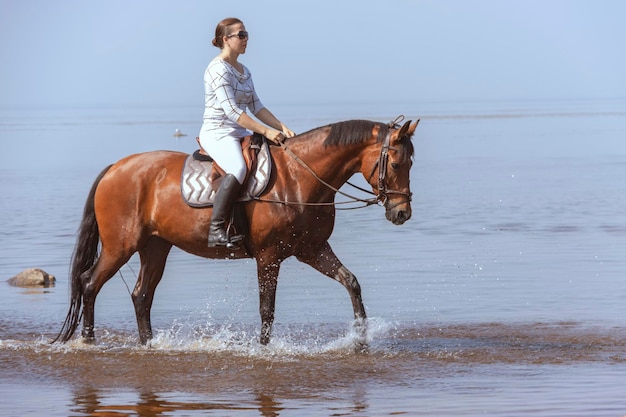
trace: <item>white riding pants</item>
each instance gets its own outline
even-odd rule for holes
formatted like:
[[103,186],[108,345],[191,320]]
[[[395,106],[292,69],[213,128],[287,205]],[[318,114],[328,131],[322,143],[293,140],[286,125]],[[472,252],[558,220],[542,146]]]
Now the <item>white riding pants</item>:
[[199,142],[205,152],[209,154],[226,173],[234,175],[240,184],[243,184],[247,171],[246,163],[243,157],[241,144],[242,138],[227,135],[223,136],[216,135],[215,132],[205,131],[202,130],[199,135]]

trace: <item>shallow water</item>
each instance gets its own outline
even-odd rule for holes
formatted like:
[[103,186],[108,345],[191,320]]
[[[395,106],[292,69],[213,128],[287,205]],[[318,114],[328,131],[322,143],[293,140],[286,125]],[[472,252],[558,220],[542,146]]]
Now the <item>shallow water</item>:
[[[0,414],[65,416],[312,415],[386,416],[392,415],[625,416],[626,335],[624,300],[626,296],[626,196],[623,179],[626,173],[626,102],[607,102],[473,103],[432,103],[414,106],[323,108],[272,109],[298,131],[346,118],[393,119],[400,112],[413,111],[423,118],[415,136],[416,154],[412,172],[413,218],[403,226],[390,225],[379,206],[339,212],[331,244],[342,261],[359,277],[368,314],[369,351],[355,352],[349,298],[342,287],[296,261],[288,260],[281,270],[274,340],[265,348],[256,343],[260,326],[254,261],[210,261],[173,250],[154,302],[153,321],[156,336],[149,347],[138,346],[134,314],[127,287],[133,287],[139,260],[134,258],[101,290],[96,307],[96,344],[48,344],[60,328],[68,307],[67,271],[84,200],[95,175],[106,165],[130,153],[154,149],[193,150],[197,115],[194,109],[68,110],[30,112],[0,111],[0,134],[6,147],[0,158],[0,271],[5,280],[28,267],[39,267],[57,276],[57,286],[45,289],[23,289],[4,285],[0,295]],[[171,136],[177,127],[190,135],[179,139]]]

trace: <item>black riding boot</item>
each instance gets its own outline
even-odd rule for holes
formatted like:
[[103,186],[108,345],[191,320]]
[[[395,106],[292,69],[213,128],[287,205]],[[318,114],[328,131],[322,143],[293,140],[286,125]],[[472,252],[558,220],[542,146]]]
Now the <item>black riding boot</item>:
[[229,237],[225,229],[226,222],[231,213],[234,203],[238,197],[241,185],[233,174],[227,174],[224,178],[215,196],[213,205],[211,221],[209,229],[208,243],[208,247],[225,246],[233,249],[237,248],[237,243],[244,237],[241,235],[236,235]]

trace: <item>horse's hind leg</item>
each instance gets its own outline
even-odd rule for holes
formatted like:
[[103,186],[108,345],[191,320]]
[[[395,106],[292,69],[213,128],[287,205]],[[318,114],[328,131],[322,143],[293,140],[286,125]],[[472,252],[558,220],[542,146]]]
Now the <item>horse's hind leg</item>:
[[156,288],[162,277],[165,268],[166,260],[172,245],[161,238],[154,237],[150,239],[145,247],[139,251],[141,262],[141,267],[138,279],[132,294],[132,298],[135,310],[140,340],[141,344],[146,344],[153,336],[152,331],[150,314]]
[[311,266],[323,274],[339,282],[345,287],[349,294],[352,303],[356,327],[359,334],[359,339],[358,343],[364,346],[366,337],[366,314],[361,295],[361,287],[355,275],[345,267],[337,257],[328,243],[326,241],[319,252],[298,256],[297,259]]
[[103,250],[94,266],[82,274],[81,278],[83,289],[83,321],[82,336],[87,343],[92,343],[95,341],[94,328],[94,317],[95,301],[98,294],[105,283],[115,275],[115,274],[130,257],[130,255],[122,258],[111,254],[103,249]]

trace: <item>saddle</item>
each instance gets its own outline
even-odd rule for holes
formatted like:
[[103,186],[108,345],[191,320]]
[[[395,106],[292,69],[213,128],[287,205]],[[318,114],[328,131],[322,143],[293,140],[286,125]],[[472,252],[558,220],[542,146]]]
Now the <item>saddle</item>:
[[[222,168],[207,154],[200,148],[186,158],[181,175],[181,192],[184,200],[190,207],[205,207],[212,206],[215,194],[225,174]],[[263,136],[255,133],[242,139],[242,151],[247,167],[247,173],[238,202],[250,201],[259,196],[265,189],[268,183],[271,172],[271,158],[267,142]]]

